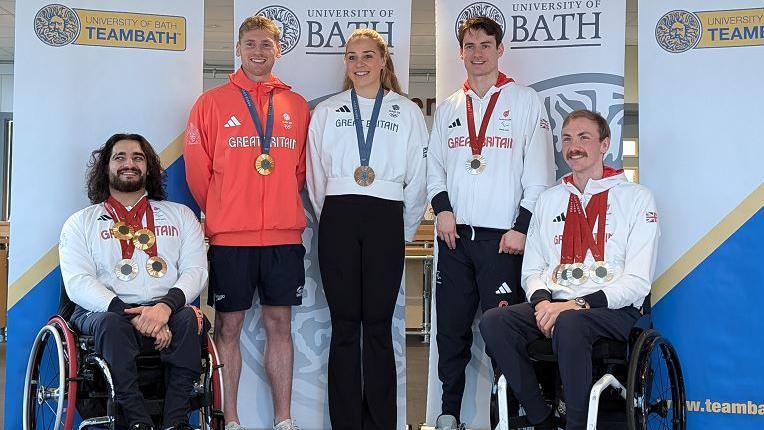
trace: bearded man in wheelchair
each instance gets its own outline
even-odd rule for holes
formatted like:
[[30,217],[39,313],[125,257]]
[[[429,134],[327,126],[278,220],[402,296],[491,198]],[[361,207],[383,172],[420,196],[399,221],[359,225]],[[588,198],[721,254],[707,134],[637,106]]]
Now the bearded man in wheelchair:
[[528,347],[539,339],[550,338],[557,362],[565,405],[566,430],[586,429],[590,389],[592,385],[592,350],[595,343],[603,338],[627,343],[632,328],[641,315],[640,310],[649,294],[655,265],[659,232],[657,212],[652,194],[646,187],[628,182],[623,172],[604,165],[603,158],[610,144],[610,131],[607,121],[598,114],[587,110],[572,112],[565,120],[562,129],[562,153],[572,172],[562,178],[560,183],[541,194],[536,204],[528,234],[522,269],[522,283],[528,302],[488,311],[482,318],[480,328],[488,352],[495,361],[525,411],[528,423],[538,429],[558,429],[555,411],[545,401]]
[[153,429],[153,422],[140,391],[136,357],[148,347],[157,350],[164,369],[166,388],[161,422],[162,428],[187,429],[189,405],[195,382],[199,380],[201,371],[201,340],[204,333],[201,312],[187,305],[197,299],[207,282],[208,272],[203,235],[199,221],[187,206],[166,201],[165,174],[157,154],[144,137],[136,134],[115,134],[99,149],[93,152],[87,174],[87,192],[92,205],[72,215],[62,228],[59,249],[61,271],[66,293],[76,306],[69,322],[80,335],[93,336],[95,352],[107,362],[113,383],[116,403],[128,428],[139,430]]

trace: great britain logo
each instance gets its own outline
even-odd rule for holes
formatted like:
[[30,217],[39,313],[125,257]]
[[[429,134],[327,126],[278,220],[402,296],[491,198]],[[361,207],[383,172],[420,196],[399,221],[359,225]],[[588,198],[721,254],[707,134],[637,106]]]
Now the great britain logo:
[[301,29],[299,20],[294,12],[285,7],[277,5],[272,5],[261,9],[255,14],[264,16],[275,22],[280,31],[280,50],[282,55],[287,53],[294,49],[300,41]]

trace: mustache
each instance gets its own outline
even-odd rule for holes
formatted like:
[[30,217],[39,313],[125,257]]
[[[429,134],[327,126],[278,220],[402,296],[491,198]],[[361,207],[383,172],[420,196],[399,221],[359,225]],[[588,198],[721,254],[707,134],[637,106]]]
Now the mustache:
[[569,150],[565,155],[565,159],[569,159],[574,156],[581,156],[588,157],[588,153],[582,150]]

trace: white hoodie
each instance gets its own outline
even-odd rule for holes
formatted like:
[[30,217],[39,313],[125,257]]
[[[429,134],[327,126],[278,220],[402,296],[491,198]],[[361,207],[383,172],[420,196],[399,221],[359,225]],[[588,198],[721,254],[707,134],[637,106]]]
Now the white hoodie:
[[[481,98],[466,84],[438,106],[435,114],[428,152],[427,188],[429,201],[442,192],[447,192],[457,223],[486,228],[511,229],[519,212],[518,204],[532,213],[539,194],[554,183],[554,161],[552,137],[546,111],[534,89],[520,85],[500,74],[498,82]],[[486,160],[486,168],[481,174],[473,175],[466,170],[466,162],[472,155],[470,146],[466,112],[466,95],[473,99],[475,129],[477,134],[492,94],[501,91],[487,128],[482,154]]]
[[[312,205],[319,219],[326,195],[364,195],[403,202],[405,241],[411,241],[422,219],[426,202],[426,179],[427,129],[421,109],[408,99],[392,91],[388,92],[383,98],[375,132],[369,165],[375,171],[375,181],[365,188],[354,181],[354,171],[361,164],[351,101],[350,89],[319,103],[316,107],[311,118],[308,136],[307,169],[306,181]],[[364,128],[364,136],[368,135],[368,126],[375,100],[358,96],[359,106]]]
[[[119,280],[115,273],[115,267],[122,258],[120,242],[112,237],[110,230],[114,222],[102,204],[92,205],[74,214],[65,222],[60,236],[59,251],[61,271],[67,294],[73,302],[90,311],[106,312],[114,296],[129,304],[141,304],[156,301],[175,287],[183,291],[187,305],[195,300],[207,284],[208,272],[204,239],[199,221],[189,208],[181,204],[165,201],[150,200],[155,220],[155,231],[158,255],[167,263],[167,272],[162,278],[152,278],[144,267],[149,257],[143,250],[135,249],[132,258],[138,265],[138,273],[135,278],[127,282]],[[141,225],[147,225],[144,217]]]
[[[534,293],[540,290],[550,291],[553,299],[573,299],[602,291],[607,299],[607,307],[613,309],[631,306],[640,307],[650,291],[656,261],[659,233],[658,216],[653,196],[649,189],[641,185],[629,183],[624,174],[621,173],[598,180],[589,180],[582,194],[570,181],[571,175],[564,177],[561,183],[541,194],[537,202],[528,233],[522,268],[522,285],[529,301]],[[581,285],[561,286],[551,281],[554,269],[560,264],[562,237],[570,193],[578,196],[584,208],[593,195],[609,189],[605,233],[605,261],[614,269],[615,277],[605,284],[596,283],[590,278]],[[595,261],[589,250],[583,263],[588,267]]]

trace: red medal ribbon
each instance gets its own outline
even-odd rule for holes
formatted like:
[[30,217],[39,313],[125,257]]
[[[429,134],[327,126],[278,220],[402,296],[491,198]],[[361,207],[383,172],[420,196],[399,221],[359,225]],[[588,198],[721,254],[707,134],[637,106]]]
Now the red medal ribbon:
[[[591,250],[592,255],[596,261],[604,261],[606,215],[608,191],[607,190],[592,196],[584,212],[581,202],[575,194],[570,194],[562,240],[561,259],[560,264],[583,263],[586,256],[587,251]],[[593,235],[595,224],[597,229],[595,238]]]
[[[142,217],[146,215],[148,227],[150,231],[154,232],[155,225],[153,211],[145,196],[128,211],[119,201],[110,196],[104,203],[104,207],[112,217],[115,223],[122,222],[132,227],[134,232],[142,229]],[[122,259],[131,259],[134,253],[135,248],[132,240],[119,240],[122,252]],[[145,251],[150,257],[157,256],[157,249],[156,244]]]
[[158,255],[157,241],[155,229],[155,222],[153,209],[149,203],[146,209],[146,213],[147,229],[151,231],[154,235],[155,240],[153,245],[149,248],[144,251],[150,258]]
[[[580,200],[575,194],[570,194],[563,233],[560,264],[583,263],[587,250],[591,249],[594,261],[604,261],[606,217],[608,190],[593,195],[587,205],[585,215]],[[603,166],[603,179],[623,173],[623,169],[615,169],[609,166]],[[564,178],[565,183],[573,183],[572,174]],[[596,239],[591,235],[597,222]]]
[[500,94],[500,90],[491,96],[489,103],[482,119],[479,133],[476,137],[475,129],[474,110],[471,96],[466,96],[467,122],[470,141],[469,141],[473,156],[474,155],[480,155],[485,141],[485,136],[490,118]]

